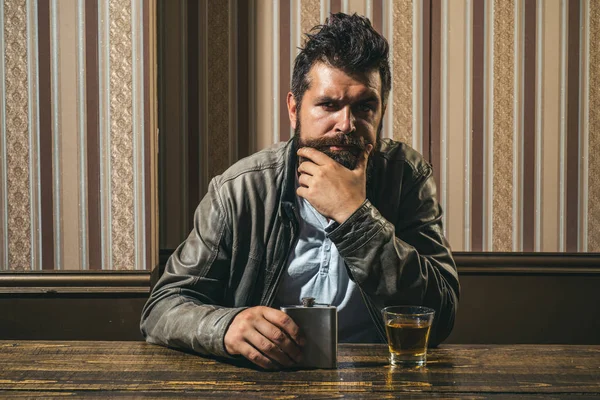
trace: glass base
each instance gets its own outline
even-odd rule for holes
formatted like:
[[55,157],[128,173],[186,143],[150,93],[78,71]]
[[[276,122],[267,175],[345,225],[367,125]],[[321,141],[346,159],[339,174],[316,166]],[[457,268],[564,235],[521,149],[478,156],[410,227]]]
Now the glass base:
[[418,367],[422,367],[426,365],[426,356],[419,356],[415,357],[415,356],[400,355],[392,353],[390,355],[390,361],[391,365],[411,368]]

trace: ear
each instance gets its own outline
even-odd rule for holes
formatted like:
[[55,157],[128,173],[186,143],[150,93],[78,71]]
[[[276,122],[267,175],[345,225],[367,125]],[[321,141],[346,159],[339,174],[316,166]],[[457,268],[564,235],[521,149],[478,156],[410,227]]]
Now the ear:
[[288,111],[290,122],[292,129],[296,129],[297,122],[298,118],[297,111],[297,104],[295,99],[292,93],[288,91],[287,99],[287,103]]

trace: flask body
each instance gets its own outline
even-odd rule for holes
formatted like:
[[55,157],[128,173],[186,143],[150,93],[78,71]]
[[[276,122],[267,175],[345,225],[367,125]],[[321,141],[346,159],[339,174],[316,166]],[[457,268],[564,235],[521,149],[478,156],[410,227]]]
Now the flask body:
[[289,306],[281,307],[282,311],[290,316],[303,332],[306,342],[303,348],[303,359],[299,366],[305,368],[327,368],[332,369],[337,368],[337,308],[333,306],[325,306],[315,305],[310,307],[300,306]]

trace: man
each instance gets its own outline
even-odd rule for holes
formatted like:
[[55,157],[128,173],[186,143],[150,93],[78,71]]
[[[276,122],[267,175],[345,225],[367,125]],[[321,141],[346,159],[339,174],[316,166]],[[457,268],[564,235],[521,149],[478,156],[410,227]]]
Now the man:
[[302,357],[303,336],[295,322],[277,308],[282,305],[299,304],[302,297],[314,297],[318,303],[332,304],[338,308],[340,342],[380,342],[386,339],[380,310],[387,305],[425,305],[437,311],[430,340],[432,346],[446,339],[453,327],[459,292],[458,278],[450,250],[442,232],[441,215],[430,165],[416,152],[404,144],[379,138],[391,83],[387,41],[374,30],[366,17],[332,14],[324,26],[311,36],[295,61],[291,93],[286,97],[290,120],[296,134],[293,139],[243,159],[212,180],[207,194],[196,210],[193,231],[170,258],[142,313],[141,329],[148,342],[224,357],[245,357],[263,369],[293,367]]

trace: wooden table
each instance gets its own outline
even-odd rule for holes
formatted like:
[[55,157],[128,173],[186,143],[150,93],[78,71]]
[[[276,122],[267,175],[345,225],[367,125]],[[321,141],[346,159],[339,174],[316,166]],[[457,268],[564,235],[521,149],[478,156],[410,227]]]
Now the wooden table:
[[430,351],[426,368],[409,370],[389,367],[386,347],[382,345],[339,345],[338,368],[334,370],[283,371],[269,372],[238,366],[140,342],[62,342],[0,341],[0,396],[11,398],[94,397],[142,397],[159,398],[174,397],[258,399],[333,398],[395,398],[407,395],[420,398],[480,397],[503,398],[510,396],[537,398],[600,397],[600,346],[524,345],[445,345]]

